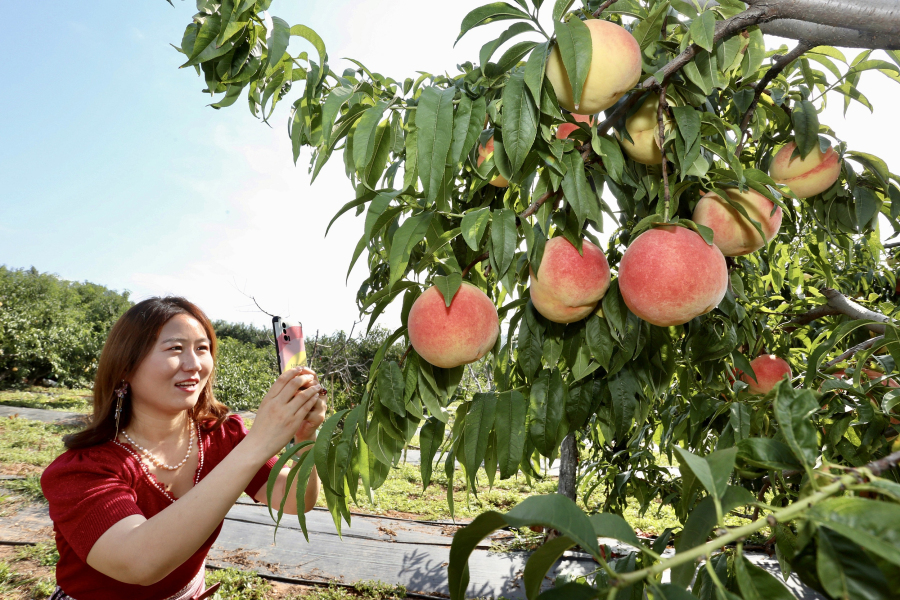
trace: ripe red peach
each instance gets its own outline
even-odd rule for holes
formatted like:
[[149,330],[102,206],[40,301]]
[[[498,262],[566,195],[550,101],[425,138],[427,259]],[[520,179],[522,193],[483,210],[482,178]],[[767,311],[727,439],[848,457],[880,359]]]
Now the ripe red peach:
[[764,395],[773,389],[777,383],[787,375],[788,379],[792,378],[792,372],[788,363],[781,358],[774,355],[766,354],[761,355],[750,362],[753,371],[756,376],[756,381],[746,373],[741,373],[740,379],[748,384],[748,392],[753,394]]
[[625,251],[619,266],[619,288],[626,304],[632,312],[642,319],[658,326],[680,325],[715,308],[726,294],[728,274],[724,256],[716,246],[707,244],[699,234],[684,227],[666,226],[651,229],[639,235]]
[[[494,152],[494,138],[492,135],[484,145],[479,145],[478,152],[478,157],[475,166],[480,167],[483,162],[491,158]],[[503,176],[498,174],[489,183],[494,186],[504,188],[509,186],[509,181]]]
[[499,334],[499,320],[496,307],[487,295],[474,285],[463,282],[448,308],[440,291],[435,287],[428,288],[413,304],[408,315],[408,332],[411,345],[422,358],[433,365],[443,368],[451,368],[476,361],[486,355],[493,347]]
[[598,302],[605,294],[610,284],[610,271],[607,259],[601,250],[585,239],[582,246],[583,256],[565,237],[554,237],[547,242],[537,275],[531,270],[530,296],[536,310],[548,320],[559,323],[571,323],[583,319],[594,310]]
[[573,113],[588,114],[597,113],[613,105],[639,81],[642,71],[640,46],[632,34],[619,25],[601,19],[591,19],[584,22],[591,34],[592,48],[592,59],[582,90],[582,94],[579,105],[575,104],[570,79],[562,60],[561,54],[557,44],[551,51],[546,68],[546,75],[553,87],[560,106]]
[[[628,156],[637,162],[648,165],[660,164],[662,160],[662,154],[661,149],[663,140],[659,137],[659,126],[658,117],[659,97],[652,93],[636,112],[626,119],[625,128],[633,142],[619,137],[624,151]],[[666,116],[664,120],[664,130],[668,131],[671,127],[671,120]]]
[[797,143],[791,141],[775,154],[769,169],[769,174],[776,182],[787,185],[794,194],[800,198],[808,198],[829,189],[837,180],[841,171],[841,162],[838,153],[832,148],[828,148],[826,152],[822,153],[818,145],[803,160],[799,156],[791,158]]
[[[567,122],[560,124],[555,135],[559,139],[565,139],[574,131],[579,128],[577,125]],[[571,115],[576,122],[586,123],[590,126],[594,125],[595,121],[595,115],[586,115],[571,113]]]
[[736,209],[714,192],[710,192],[703,196],[695,207],[692,217],[694,222],[711,228],[714,232],[714,243],[725,256],[739,256],[753,252],[761,248],[778,233],[782,219],[782,210],[766,197],[751,189],[741,193],[737,188],[723,188],[732,201],[741,205],[752,219],[760,223],[765,239],[762,238],[754,226]]

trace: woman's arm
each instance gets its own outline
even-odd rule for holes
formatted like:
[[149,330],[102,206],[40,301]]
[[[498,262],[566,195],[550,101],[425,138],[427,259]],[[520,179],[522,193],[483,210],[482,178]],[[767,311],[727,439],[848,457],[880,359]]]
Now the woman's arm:
[[218,526],[234,503],[265,462],[279,451],[301,427],[302,423],[316,406],[320,385],[309,385],[315,381],[313,373],[307,369],[293,369],[280,376],[262,401],[252,428],[245,438],[201,481],[175,503],[149,519],[139,515],[132,515],[116,523],[99,538],[87,555],[87,563],[96,570],[122,582],[149,586],[162,579],[194,554]]

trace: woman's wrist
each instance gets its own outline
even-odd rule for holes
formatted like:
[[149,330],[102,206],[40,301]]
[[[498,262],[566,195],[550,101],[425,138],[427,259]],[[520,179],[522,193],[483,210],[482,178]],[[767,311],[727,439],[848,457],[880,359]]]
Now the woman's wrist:
[[296,432],[294,438],[297,443],[305,441],[316,441],[316,436],[317,428],[305,420],[300,428]]

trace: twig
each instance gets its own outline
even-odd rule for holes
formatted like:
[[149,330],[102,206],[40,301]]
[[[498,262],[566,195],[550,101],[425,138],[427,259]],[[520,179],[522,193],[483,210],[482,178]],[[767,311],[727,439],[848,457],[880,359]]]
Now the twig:
[[398,366],[402,368],[403,365],[413,346],[409,345],[408,345],[404,353],[401,357],[399,361]]
[[619,0],[607,0],[593,13],[593,17],[599,18],[602,12],[610,6]]
[[536,213],[540,206],[552,198],[553,200],[562,193],[561,189],[556,191],[549,191],[544,194],[521,213],[517,216],[519,220],[523,220]]
[[[703,49],[696,44],[692,44],[656,73],[661,76],[661,81],[657,79],[655,75],[648,78],[633,92],[627,100],[618,106],[598,127],[598,133],[603,136],[612,125],[619,121],[636,102],[647,92],[659,85],[665,84],[668,78],[689,63]],[[716,23],[713,43],[729,38],[747,28],[773,18],[777,15],[777,8],[766,5],[752,7],[745,11],[728,19]]]
[[790,64],[804,53],[815,47],[815,45],[802,40],[795,48],[786,54],[777,58],[772,66],[754,88],[755,92],[752,102],[743,116],[740,127],[741,133],[741,138],[736,150],[736,154],[740,155],[747,137],[749,125],[761,95],[775,78],[780,73]]
[[477,257],[470,263],[464,268],[461,274],[462,278],[465,278],[469,272],[474,266],[483,261],[489,258],[489,253],[484,253]]
[[664,119],[665,113],[668,107],[666,100],[666,94],[667,84],[664,83],[660,88],[659,99],[659,103],[657,111],[657,119],[658,123],[660,147],[662,156],[662,173],[664,185],[664,216],[667,222],[669,218],[670,193],[667,169],[667,160],[664,146],[665,138],[665,130]]
[[884,339],[884,335],[879,335],[851,348],[834,359],[825,363],[824,368],[829,368],[850,357],[863,350],[870,348]]

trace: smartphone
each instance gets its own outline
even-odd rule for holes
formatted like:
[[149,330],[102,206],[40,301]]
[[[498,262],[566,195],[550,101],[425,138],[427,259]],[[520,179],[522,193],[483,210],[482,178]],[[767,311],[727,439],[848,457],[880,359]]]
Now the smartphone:
[[307,366],[303,333],[302,324],[284,320],[276,315],[272,320],[280,373],[298,366]]

